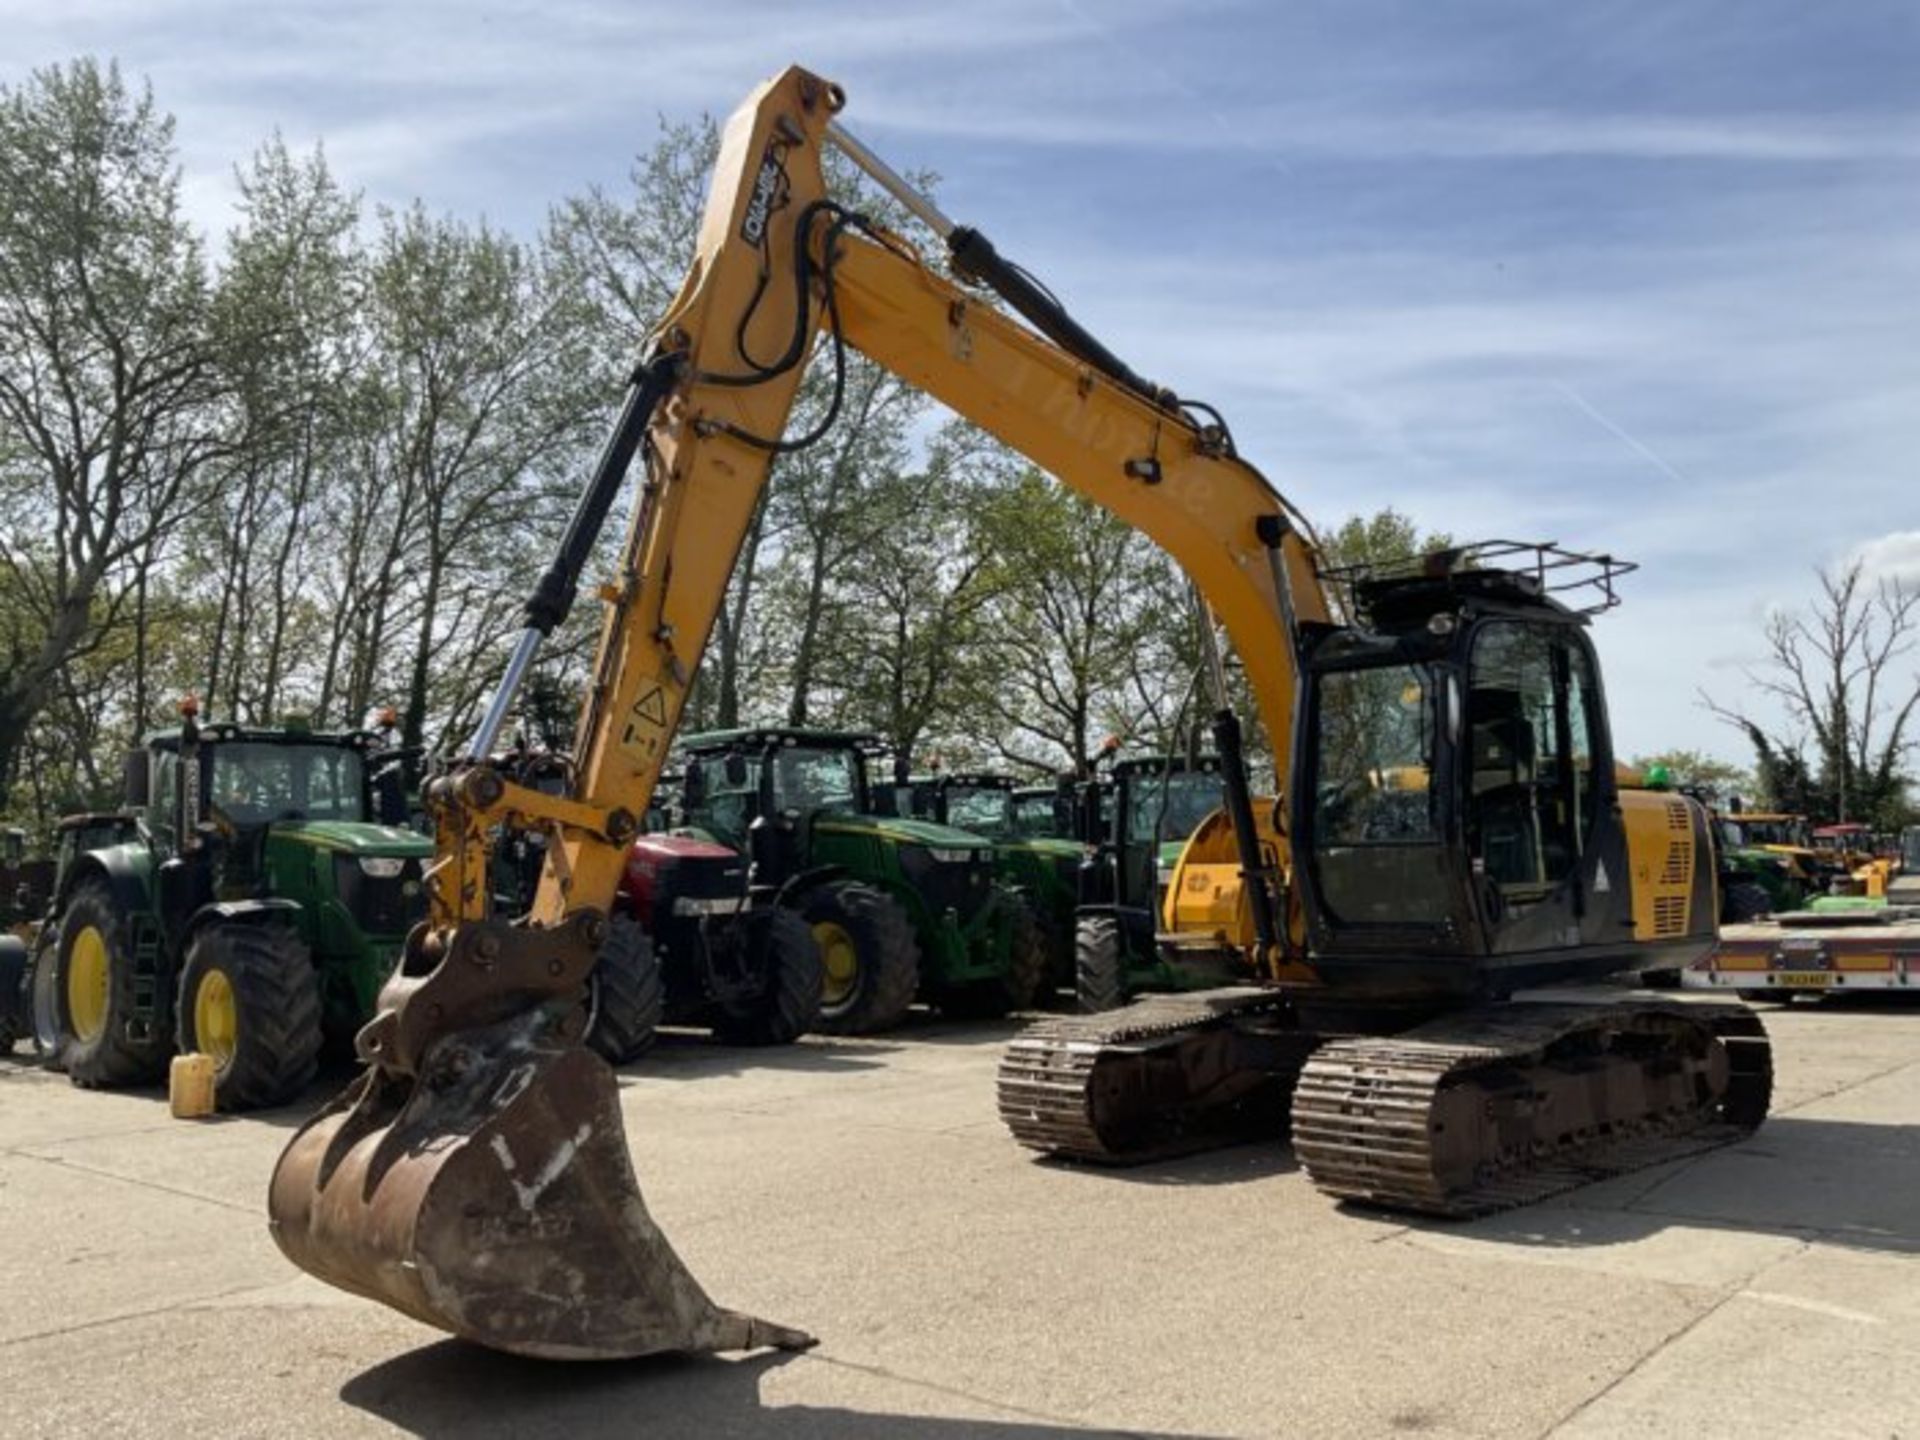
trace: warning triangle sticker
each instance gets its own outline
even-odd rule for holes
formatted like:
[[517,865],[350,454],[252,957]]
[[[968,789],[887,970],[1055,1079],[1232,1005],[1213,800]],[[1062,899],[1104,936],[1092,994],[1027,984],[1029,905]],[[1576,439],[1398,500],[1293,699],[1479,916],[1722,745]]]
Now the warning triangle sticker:
[[1608,893],[1611,887],[1609,877],[1603,861],[1597,862],[1596,875],[1593,888],[1596,893]]

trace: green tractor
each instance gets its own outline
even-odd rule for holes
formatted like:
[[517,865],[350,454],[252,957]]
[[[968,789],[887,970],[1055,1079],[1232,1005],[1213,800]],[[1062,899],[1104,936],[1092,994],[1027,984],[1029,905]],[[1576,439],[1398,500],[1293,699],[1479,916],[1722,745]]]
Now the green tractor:
[[867,763],[882,747],[876,737],[854,733],[756,728],[691,736],[683,742],[682,814],[688,827],[748,855],[750,892],[800,910],[819,944],[825,973],[818,1030],[839,1034],[872,1033],[896,1025],[916,996],[951,1014],[997,1015],[1029,1005],[1046,972],[1047,958],[1039,929],[1019,895],[995,879],[995,853],[989,841],[936,823],[876,814]]
[[1770,914],[1797,911],[1818,891],[1810,888],[1811,875],[1803,871],[1794,856],[1749,837],[1751,825],[1740,815],[1715,813],[1713,817],[1713,832],[1719,875],[1722,923],[1745,923]]
[[1142,991],[1193,990],[1232,982],[1234,977],[1162,960],[1155,943],[1166,887],[1187,839],[1206,817],[1224,804],[1225,782],[1219,759],[1212,757],[1135,757],[1114,763],[1103,778],[1092,783],[1086,800],[1096,842],[1082,870],[1076,928],[1076,995],[1080,1009],[1091,1012],[1117,1008]]
[[[1060,786],[1037,792],[1047,802],[1044,809],[1031,801],[1027,806],[1027,828],[1022,827],[1014,781],[1009,777],[979,773],[955,773],[916,777],[896,791],[902,812],[986,838],[994,844],[997,873],[1003,882],[1022,891],[1041,931],[1049,967],[1042,987],[1047,991],[1074,984],[1074,940],[1080,869],[1086,848],[1079,840],[1056,835],[1063,811],[1072,812],[1072,790]],[[1045,828],[1036,831],[1036,823],[1044,819]]]
[[157,734],[128,756],[126,803],[135,820],[117,839],[75,855],[59,876],[50,986],[57,1019],[59,1057],[76,1085],[102,1087],[157,1081],[175,1051],[207,1053],[216,1063],[216,1102],[228,1111],[278,1104],[294,1098],[313,1077],[324,1039],[345,1043],[369,1015],[410,928],[426,914],[422,871],[433,850],[428,839],[379,819],[399,820],[406,806],[398,784],[370,777],[383,742],[371,732],[328,734],[199,723],[189,702],[180,729]]

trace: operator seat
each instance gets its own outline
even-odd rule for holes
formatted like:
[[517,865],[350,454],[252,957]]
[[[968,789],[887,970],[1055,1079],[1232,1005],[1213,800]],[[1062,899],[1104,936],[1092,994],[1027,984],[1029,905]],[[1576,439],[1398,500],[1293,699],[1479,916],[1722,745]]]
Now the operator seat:
[[1500,887],[1538,885],[1543,881],[1537,801],[1535,739],[1522,694],[1514,690],[1476,689],[1470,695],[1472,762],[1470,837],[1474,854],[1482,861],[1486,876]]

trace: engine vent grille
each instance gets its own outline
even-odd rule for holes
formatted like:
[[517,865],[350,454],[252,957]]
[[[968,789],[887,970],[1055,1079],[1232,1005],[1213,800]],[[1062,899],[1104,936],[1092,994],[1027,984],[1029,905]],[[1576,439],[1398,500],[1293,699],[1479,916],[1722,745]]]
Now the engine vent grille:
[[1678,842],[1670,842],[1664,867],[1660,877],[1660,884],[1669,887],[1687,887],[1691,882],[1692,847]]

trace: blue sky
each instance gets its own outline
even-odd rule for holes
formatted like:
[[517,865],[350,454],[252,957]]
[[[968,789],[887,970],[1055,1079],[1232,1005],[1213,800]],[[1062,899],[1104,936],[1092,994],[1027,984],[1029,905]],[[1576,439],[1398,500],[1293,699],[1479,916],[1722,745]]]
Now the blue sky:
[[297,146],[322,137],[341,177],[377,202],[411,199],[531,233],[560,194],[621,178],[662,117],[725,112],[764,75],[797,60],[845,85],[848,125],[901,167],[938,171],[943,204],[1044,277],[1136,368],[1222,406],[1248,454],[1322,523],[1389,503],[1453,534],[1549,537],[1641,560],[1623,608],[1597,625],[1622,751],[1693,745],[1745,761],[1743,745],[1694,701],[1699,686],[1738,699],[1769,606],[1801,601],[1815,567],[1864,550],[1885,571],[1920,578],[1920,13],[1912,3],[1433,4],[1430,0],[975,1],[955,3],[463,4],[0,0],[0,80],[77,53],[116,55],[176,113],[193,212],[211,230],[226,223],[231,166],[276,126]]

